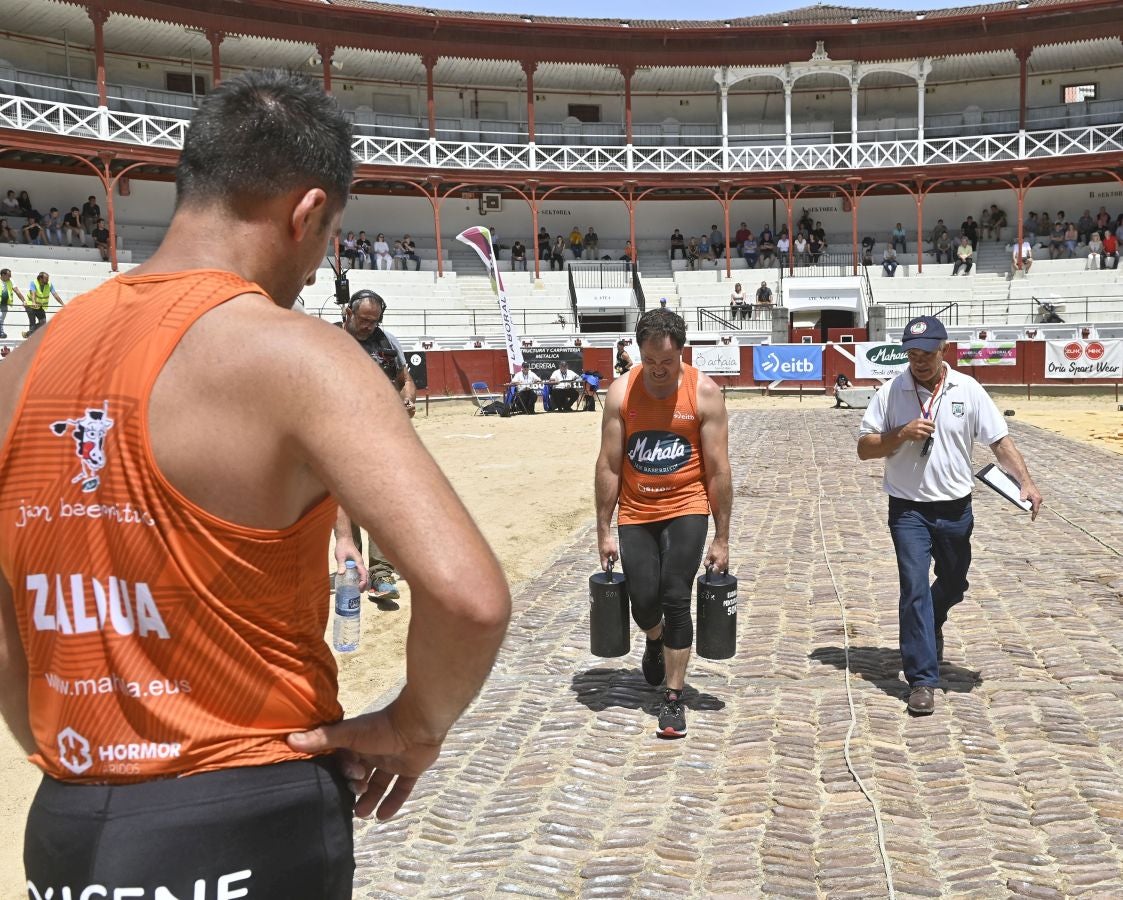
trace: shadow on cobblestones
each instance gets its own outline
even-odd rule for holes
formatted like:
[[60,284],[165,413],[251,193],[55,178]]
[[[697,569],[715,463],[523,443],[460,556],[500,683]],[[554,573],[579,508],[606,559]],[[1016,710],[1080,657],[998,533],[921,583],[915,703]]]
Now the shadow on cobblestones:
[[[642,710],[651,715],[657,715],[662,699],[661,690],[648,684],[638,669],[622,668],[595,668],[574,674],[571,683],[571,688],[577,696],[577,700],[592,711],[600,712],[613,707]],[[713,695],[702,693],[688,684],[683,690],[682,701],[687,708],[693,710],[719,711],[725,708],[725,702]]]
[[[891,697],[901,697],[908,687],[898,676],[900,664],[900,652],[894,648],[863,646],[850,646],[850,670],[852,674],[878,687]],[[940,688],[946,692],[969,693],[984,680],[980,672],[943,661],[940,665]],[[845,671],[845,649],[838,646],[824,646],[816,648],[808,655],[810,659]]]

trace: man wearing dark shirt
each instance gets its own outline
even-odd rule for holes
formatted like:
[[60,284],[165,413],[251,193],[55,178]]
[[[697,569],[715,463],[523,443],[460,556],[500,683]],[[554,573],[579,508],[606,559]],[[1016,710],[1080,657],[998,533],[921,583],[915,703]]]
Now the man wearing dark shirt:
[[109,246],[110,234],[103,219],[98,219],[94,229],[92,233],[92,237],[96,248],[99,252],[103,261],[109,261]]
[[79,246],[85,246],[85,232],[82,227],[80,214],[78,207],[72,207],[68,213],[63,217],[62,224],[68,247],[72,245],[72,239],[77,238]]
[[84,230],[91,235],[101,216],[100,208],[94,195],[90,195],[86,203],[82,206],[81,219]]
[[684,260],[686,259],[685,240],[679,229],[675,228],[670,239],[671,255],[671,259],[674,260],[676,249]]

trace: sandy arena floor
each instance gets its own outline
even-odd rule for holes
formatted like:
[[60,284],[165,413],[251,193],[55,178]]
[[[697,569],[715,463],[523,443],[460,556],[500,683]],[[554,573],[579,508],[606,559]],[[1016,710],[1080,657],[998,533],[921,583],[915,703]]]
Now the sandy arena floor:
[[[433,404],[429,417],[416,419],[417,431],[452,481],[495,550],[516,590],[537,578],[564,552],[573,552],[575,537],[591,543],[593,469],[599,434],[599,414],[540,415],[503,419],[474,417],[466,404]],[[371,652],[351,655],[340,662],[340,696],[348,713],[357,713],[383,696],[399,682],[404,670],[403,651],[410,607],[408,589],[404,587],[399,610],[383,612],[366,603],[363,621],[363,647]],[[1117,411],[1114,396],[1027,399],[1011,395],[997,398],[1000,408],[1015,410],[1014,419],[1116,453],[1123,453],[1123,413]],[[26,896],[20,865],[23,818],[39,777],[5,732],[0,739],[0,812],[0,899]],[[731,411],[802,411],[814,414],[814,421],[838,424],[829,408],[834,401],[819,396],[764,398],[755,395],[730,398]],[[402,883],[403,892],[424,897],[424,889]],[[790,440],[801,440],[802,429],[790,432]],[[751,415],[741,431],[752,434]],[[1042,479],[1030,457],[1030,468]],[[739,505],[748,502],[738,494]]]

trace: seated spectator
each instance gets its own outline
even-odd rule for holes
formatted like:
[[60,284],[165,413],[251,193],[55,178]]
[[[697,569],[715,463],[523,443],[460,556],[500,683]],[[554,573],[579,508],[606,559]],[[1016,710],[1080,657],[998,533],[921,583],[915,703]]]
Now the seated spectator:
[[820,257],[825,250],[826,246],[825,239],[820,238],[817,233],[812,235],[807,247],[808,254],[810,258],[810,263],[814,265],[819,263]]
[[750,233],[746,222],[741,222],[739,227],[734,236],[734,244],[738,253],[743,253],[742,245]]
[[552,245],[550,259],[551,271],[560,270],[564,271],[565,267],[565,261],[566,243],[564,238],[559,234]]
[[932,231],[931,240],[934,252],[938,244],[940,235],[948,233],[948,230],[942,218],[940,218]]
[[91,234],[96,226],[98,221],[102,216],[99,206],[94,195],[90,195],[81,210],[81,217],[82,225],[87,234]]
[[583,246],[583,237],[578,225],[574,225],[569,236],[569,247],[574,259],[578,260],[582,258]]
[[868,235],[861,240],[862,254],[862,265],[867,267],[873,264],[872,255],[876,243],[874,238]]
[[979,236],[979,228],[973,217],[969,215],[961,225],[960,233],[968,237],[973,251],[977,251]]
[[550,398],[552,408],[557,411],[574,411],[574,406],[578,398],[578,389],[579,375],[568,368],[567,360],[561,359],[558,367],[551,375],[549,380],[552,386]]
[[[31,202],[27,190],[22,190],[18,195],[17,200],[22,216],[29,217],[36,213],[36,212]],[[37,213],[35,218],[38,218]]]
[[387,242],[384,233],[378,233],[372,247],[375,263],[375,268],[382,270],[392,270],[394,263],[390,246]]
[[835,397],[836,401],[834,409],[841,408],[842,402],[839,392],[850,388],[851,384],[847,376],[843,373],[839,373],[836,378],[835,383]]
[[1030,212],[1023,222],[1022,229],[1022,234],[1023,240],[1028,241],[1032,246],[1036,241],[1036,237],[1039,232],[1039,223],[1036,213]]
[[[402,241],[402,246],[406,260],[412,262],[414,266],[414,271],[419,271],[421,262],[419,255],[417,253],[416,246],[410,234],[404,234]],[[403,261],[403,270],[406,264]]]
[[1038,225],[1036,233],[1038,237],[1044,242],[1048,241],[1052,232],[1052,222],[1048,212],[1042,212],[1038,220]]
[[808,242],[804,233],[800,231],[797,236],[793,245],[794,256],[796,265],[807,265],[808,261]]
[[1112,263],[1110,268],[1118,270],[1119,254],[1119,242],[1115,234],[1109,231],[1103,236],[1103,252],[1100,265],[1101,270],[1108,268],[1107,263],[1110,258]]
[[674,260],[676,251],[679,252],[683,259],[687,259],[686,244],[684,237],[678,228],[675,228],[670,239],[670,258]]
[[700,249],[696,238],[691,237],[685,251],[685,258],[690,269],[695,270],[700,253]]
[[1075,253],[1079,237],[1078,229],[1076,223],[1068,222],[1065,230],[1064,239],[1064,243],[1067,254],[1067,258],[1071,259],[1075,257]]
[[775,259],[776,244],[771,230],[766,225],[758,240],[760,255],[760,263],[762,267],[771,268]]
[[935,255],[936,263],[951,263],[953,254],[952,240],[949,232],[945,229],[941,234],[937,240],[935,248]]
[[789,236],[787,232],[783,232],[777,240],[777,249],[779,256],[780,265],[785,268],[789,266],[790,242]]
[[25,295],[13,284],[11,269],[5,268],[0,271],[0,339],[6,339],[7,335],[3,328],[6,317],[10,304],[14,304],[16,297],[26,306],[27,302]]
[[826,244],[826,232],[822,225],[821,221],[815,221],[815,227],[810,231],[809,238],[817,237],[821,243]]
[[591,260],[596,260],[599,246],[599,237],[592,226],[589,227],[582,240],[582,244],[585,258]]
[[0,242],[17,243],[17,236],[9,224],[7,219],[0,219]]
[[47,244],[61,246],[63,238],[62,223],[62,218],[59,210],[55,207],[51,207],[43,222],[43,227]]
[[349,231],[340,243],[340,256],[348,260],[352,268],[356,267],[358,258],[357,241],[354,231]]
[[697,246],[699,256],[712,261],[714,259],[707,235],[704,234],[699,237]]
[[1066,228],[1065,222],[1061,219],[1057,219],[1054,223],[1050,232],[1049,239],[1049,257],[1051,260],[1060,258],[1064,250],[1064,244]]
[[537,374],[530,370],[529,363],[524,361],[521,366],[521,370],[512,377],[511,383],[516,389],[516,394],[513,406],[516,410],[529,414],[534,414],[538,394],[542,380]]
[[802,211],[801,216],[797,224],[797,229],[805,235],[809,234],[813,228],[814,224],[807,209],[805,207]]
[[22,229],[24,240],[30,245],[42,246],[44,242],[42,235],[42,229],[37,220],[34,216],[28,216],[27,223]]
[[546,260],[550,259],[551,245],[552,243],[550,235],[543,225],[539,230],[537,237],[537,248],[539,259]]
[[72,246],[73,239],[76,239],[79,246],[85,246],[85,239],[86,235],[81,224],[80,213],[78,207],[72,207],[68,213],[63,217],[62,224],[63,230],[66,237],[66,246]]
[[526,251],[525,246],[520,240],[517,240],[512,244],[511,251],[512,271],[527,271]]
[[1077,223],[1078,239],[1079,243],[1088,244],[1092,234],[1096,227],[1095,221],[1092,216],[1089,209],[1085,209]]
[[1098,231],[1093,230],[1087,242],[1088,247],[1087,268],[1092,269],[1097,269],[1101,268],[1102,258],[1104,247],[1103,242]]
[[742,243],[742,254],[748,268],[755,268],[759,258],[759,246],[757,241],[750,229],[747,237]]
[[746,310],[746,296],[743,290],[741,283],[736,283],[731,294],[730,305],[730,322],[735,322],[739,319],[743,320],[750,317]]
[[360,269],[368,267],[373,267],[373,246],[365,231],[360,231],[356,240],[357,257]]
[[110,234],[104,219],[100,219],[95,223],[95,227],[91,235],[95,248],[99,251],[102,261],[109,261],[110,257],[109,247],[110,239]]
[[620,259],[627,262],[630,268],[636,263],[635,253],[631,241],[627,241],[621,256]]
[[1110,216],[1105,207],[1101,206],[1095,217],[1096,229],[1100,231],[1102,236],[1106,236],[1106,231],[1111,221]]
[[907,234],[901,222],[898,222],[892,231],[890,243],[891,248],[895,250],[899,249],[903,253],[907,253]]
[[11,216],[17,216],[22,215],[21,209],[14,190],[8,190],[5,198],[0,201],[0,210],[4,215]]
[[762,281],[760,286],[757,290],[755,296],[755,303],[758,310],[760,310],[760,316],[764,317],[764,310],[772,307],[773,303],[773,293],[766,281]]
[[888,277],[894,277],[898,266],[897,253],[895,247],[890,244],[883,252],[883,260],[882,264],[883,270],[883,274]]
[[959,245],[956,249],[956,259],[952,274],[957,276],[962,267],[964,270],[964,275],[969,275],[973,265],[973,256],[974,250],[967,235],[961,235]]
[[1001,230],[1007,226],[1007,220],[1005,211],[992,204],[989,209],[989,223],[990,235],[996,241],[1001,240]]
[[1033,261],[1033,257],[1032,246],[1028,240],[1023,240],[1020,246],[1015,242],[1013,253],[1013,267],[1015,271],[1022,270],[1028,275]]
[[393,270],[398,271],[406,271],[406,255],[401,239],[396,239],[393,244],[391,252],[391,256],[393,261]]
[[981,213],[977,224],[978,232],[980,238],[985,238],[990,230],[990,212],[988,207],[984,207]]
[[721,259],[726,249],[724,234],[715,225],[711,225],[711,232],[709,236],[710,249],[714,259]]

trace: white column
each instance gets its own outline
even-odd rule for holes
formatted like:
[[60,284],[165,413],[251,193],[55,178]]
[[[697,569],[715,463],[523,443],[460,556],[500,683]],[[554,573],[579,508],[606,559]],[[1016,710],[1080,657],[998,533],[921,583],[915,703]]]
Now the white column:
[[728,124],[728,87],[724,84],[720,86],[721,98],[721,128],[722,144],[723,148],[728,148],[729,141],[728,140],[729,131]]
[[784,81],[785,103],[785,167],[790,170],[792,163],[792,83],[789,79]]
[[851,168],[858,168],[858,97],[859,83],[856,79],[851,81]]
[[921,75],[918,79],[917,85],[918,89],[918,117],[917,138],[917,163],[922,165],[925,161],[924,145],[924,127],[926,80],[925,76]]

